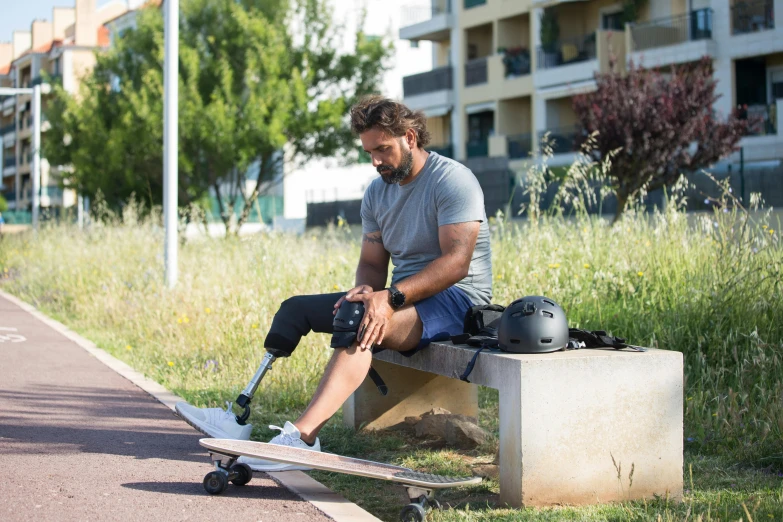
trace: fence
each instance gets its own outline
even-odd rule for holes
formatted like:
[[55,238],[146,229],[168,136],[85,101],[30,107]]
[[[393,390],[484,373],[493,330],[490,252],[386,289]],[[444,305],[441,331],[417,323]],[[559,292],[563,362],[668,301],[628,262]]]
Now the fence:
[[[247,223],[255,223],[259,222],[268,223],[272,223],[275,216],[282,215],[284,210],[283,201],[283,197],[266,195],[259,196],[254,204],[247,219]],[[216,197],[212,196],[210,200],[211,209],[210,214],[211,220],[216,221],[221,221],[220,208]],[[234,210],[234,215],[239,216],[245,206],[240,202]],[[224,198],[224,205],[227,203]]]
[[408,76],[403,78],[403,89],[405,97],[443,90],[452,90],[452,67],[446,66],[426,72]]
[[440,0],[429,6],[403,6],[401,14],[401,26],[404,27],[427,21],[438,15],[451,12],[450,5],[450,0]]
[[469,86],[487,83],[488,79],[488,71],[487,56],[469,61],[465,65],[465,85]]
[[662,18],[639,24],[633,24],[631,27],[632,51],[639,51],[704,39],[710,39],[712,35],[712,9],[704,8],[681,15]]

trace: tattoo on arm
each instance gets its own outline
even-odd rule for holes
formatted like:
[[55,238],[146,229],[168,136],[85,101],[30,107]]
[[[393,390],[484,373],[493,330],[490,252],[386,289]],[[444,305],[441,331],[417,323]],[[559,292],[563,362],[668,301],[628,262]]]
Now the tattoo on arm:
[[381,234],[379,233],[373,233],[371,234],[364,234],[363,237],[363,241],[370,243],[381,244],[383,244]]

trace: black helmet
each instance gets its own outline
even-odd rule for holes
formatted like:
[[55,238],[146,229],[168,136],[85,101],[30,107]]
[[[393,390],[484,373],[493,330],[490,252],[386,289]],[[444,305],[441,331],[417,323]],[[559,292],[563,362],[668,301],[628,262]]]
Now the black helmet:
[[528,296],[514,301],[505,310],[500,320],[498,331],[498,346],[504,351],[516,353],[545,353],[557,351],[565,348],[569,340],[569,330],[565,313],[559,305],[549,298],[541,296]]

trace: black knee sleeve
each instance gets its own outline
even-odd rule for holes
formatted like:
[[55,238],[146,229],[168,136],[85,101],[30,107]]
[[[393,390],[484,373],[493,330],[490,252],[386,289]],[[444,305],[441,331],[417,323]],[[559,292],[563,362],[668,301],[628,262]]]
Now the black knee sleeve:
[[264,347],[273,355],[277,357],[289,357],[298,345],[302,337],[313,331],[319,333],[333,333],[334,329],[333,325],[334,317],[332,313],[335,304],[346,292],[339,293],[308,295],[291,297],[283,302],[274,317],[270,328],[264,342]]

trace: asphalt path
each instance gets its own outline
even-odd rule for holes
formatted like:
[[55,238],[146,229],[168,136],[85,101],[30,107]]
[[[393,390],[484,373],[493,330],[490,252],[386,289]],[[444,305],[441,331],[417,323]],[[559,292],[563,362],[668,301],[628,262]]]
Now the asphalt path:
[[142,521],[197,520],[309,521],[332,520],[313,505],[261,473],[245,487],[230,486],[221,496],[210,496],[203,490],[202,478],[212,469],[208,454],[197,444],[202,435],[183,422],[167,407],[111,369],[74,342],[0,295],[0,464],[4,473],[0,481],[0,521],[52,520],[103,520]]

